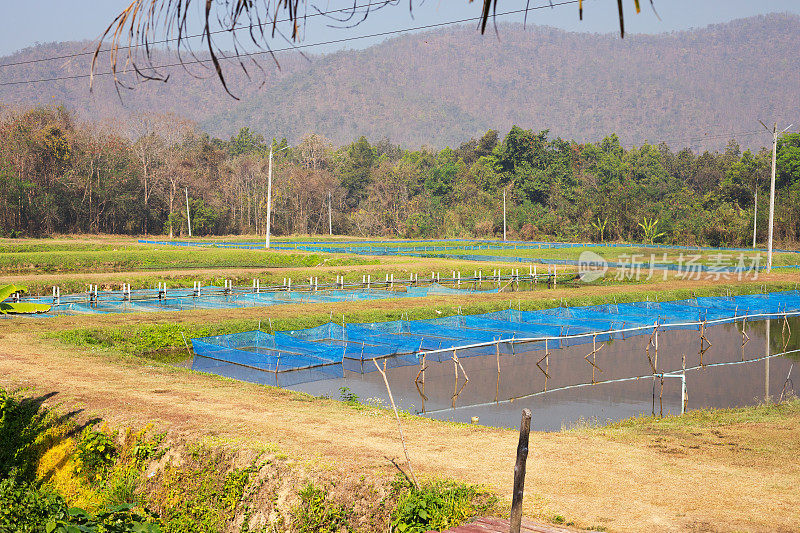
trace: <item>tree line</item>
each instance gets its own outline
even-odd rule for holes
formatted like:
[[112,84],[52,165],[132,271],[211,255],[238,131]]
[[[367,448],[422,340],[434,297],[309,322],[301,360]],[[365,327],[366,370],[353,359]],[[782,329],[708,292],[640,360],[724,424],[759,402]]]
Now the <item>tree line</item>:
[[[614,133],[592,144],[549,137],[548,131],[525,130],[515,126],[503,136],[493,129],[454,148],[407,150],[384,139],[371,144],[364,136],[339,148],[320,135],[308,134],[296,146],[243,128],[228,140],[212,138],[188,121],[171,114],[135,114],[118,123],[81,122],[65,107],[39,107],[22,110],[4,109],[0,118],[0,233],[10,237],[73,233],[105,233],[179,236],[187,234],[186,197],[188,193],[193,235],[264,234],[269,147],[273,148],[273,234],[327,234],[329,202],[334,234],[422,238],[502,236],[504,191],[509,239],[615,240],[737,246],[751,244],[756,204],[759,242],[766,239],[771,150],[743,151],[733,139],[722,152],[695,153],[689,147],[674,151],[666,144],[623,147]],[[792,133],[780,137],[777,156],[776,238],[787,245],[800,240],[800,134]]]

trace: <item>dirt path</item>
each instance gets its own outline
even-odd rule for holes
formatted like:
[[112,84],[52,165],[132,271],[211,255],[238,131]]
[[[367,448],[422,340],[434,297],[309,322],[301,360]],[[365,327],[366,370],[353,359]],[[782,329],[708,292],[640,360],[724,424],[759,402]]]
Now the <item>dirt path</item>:
[[[707,530],[796,531],[800,523],[800,506],[796,505],[796,488],[800,479],[800,467],[796,459],[800,437],[800,420],[794,418],[773,426],[751,429],[723,429],[725,445],[701,440],[690,449],[680,439],[658,435],[641,439],[606,437],[601,432],[533,433],[526,485],[526,515],[549,517],[558,514],[584,527],[597,526],[623,531],[660,530]],[[156,423],[190,436],[254,447],[274,446],[295,458],[319,461],[347,474],[391,471],[388,459],[403,457],[393,420],[384,412],[349,408],[341,403],[144,362],[138,359],[83,353],[21,331],[0,334],[0,383],[6,386],[35,386],[38,392],[58,391],[52,401],[83,409],[86,415],[100,415],[114,425]],[[514,431],[440,423],[412,417],[403,421],[414,466],[422,474],[448,476],[486,485],[509,498],[517,435]],[[763,451],[779,440],[794,444],[774,455]],[[746,444],[755,454],[745,454],[739,449]]]

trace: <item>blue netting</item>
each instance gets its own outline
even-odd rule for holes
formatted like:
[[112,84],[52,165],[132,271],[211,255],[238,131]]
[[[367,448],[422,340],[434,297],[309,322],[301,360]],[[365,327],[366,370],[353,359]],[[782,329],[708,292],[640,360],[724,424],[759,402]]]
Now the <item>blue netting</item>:
[[[313,328],[269,334],[257,331],[196,339],[192,340],[195,353],[193,368],[250,381],[276,383],[294,383],[342,375],[343,371],[369,372],[375,369],[373,359],[384,361],[390,366],[415,365],[422,354],[434,361],[449,360],[454,352],[460,357],[497,354],[510,354],[652,334],[656,325],[661,329],[692,329],[739,320],[746,316],[754,320],[780,317],[787,313],[800,313],[800,291],[790,291],[733,297],[706,297],[668,302],[639,302],[531,311],[507,310],[478,315],[445,317],[436,319],[341,325],[330,323]],[[272,378],[256,375],[249,377],[249,373],[273,373]]]
[[[477,239],[438,239],[410,241],[273,241],[271,248],[279,250],[300,250],[314,252],[427,257],[455,259],[469,261],[488,261],[493,262],[580,266],[579,261],[570,259],[535,258],[512,254],[492,255],[488,252],[492,250],[510,251],[515,250],[610,247],[615,248],[644,247],[651,249],[685,251],[700,253],[715,254],[724,265],[709,265],[688,261],[679,264],[661,261],[651,258],[652,262],[635,262],[632,257],[630,262],[611,262],[605,263],[609,268],[632,269],[645,272],[651,269],[696,273],[743,273],[766,268],[759,263],[749,264],[753,261],[742,256],[736,265],[728,265],[723,253],[738,252],[742,254],[767,251],[729,247],[699,247],[663,244],[609,243],[579,243],[527,241],[512,241],[502,242]],[[140,240],[139,243],[182,246],[212,246],[230,248],[263,249],[265,244],[258,242],[201,242]],[[781,253],[800,253],[796,250],[775,249]],[[787,265],[779,268],[800,268],[800,265]],[[468,251],[487,252],[473,254]]]
[[[273,287],[269,289],[231,288],[204,286],[197,292],[192,288],[171,288],[160,291],[156,289],[141,289],[131,291],[127,294],[120,290],[99,290],[95,296],[90,292],[65,295],[59,297],[47,296],[23,297],[20,301],[52,305],[51,311],[44,315],[121,313],[128,312],[149,312],[206,309],[227,309],[303,303],[322,303],[377,300],[384,299],[414,297],[443,294],[473,294],[479,292],[497,292],[497,288],[488,290],[459,289],[449,288],[436,284],[428,286],[407,286],[399,282],[391,284],[394,290],[375,288],[346,288],[314,290],[314,286],[304,285],[304,290]],[[380,284],[388,285],[385,281]]]

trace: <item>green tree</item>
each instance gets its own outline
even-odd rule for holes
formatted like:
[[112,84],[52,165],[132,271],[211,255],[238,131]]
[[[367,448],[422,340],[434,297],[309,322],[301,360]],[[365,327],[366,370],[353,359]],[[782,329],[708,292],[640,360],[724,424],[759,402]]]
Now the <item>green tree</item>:
[[368,186],[371,180],[371,171],[376,155],[366,138],[362,135],[358,140],[350,145],[347,149],[341,167],[341,184],[346,193],[346,203],[349,208],[355,208],[366,195]]
[[800,181],[800,133],[784,134],[778,141],[776,163],[776,179],[781,188],[796,182]]
[[731,164],[721,185],[721,192],[726,200],[737,203],[741,207],[751,205],[754,199],[755,191],[767,168],[767,161],[763,158],[755,155],[748,149],[743,153],[739,159]]
[[236,136],[232,137],[228,145],[229,155],[234,156],[246,154],[259,153],[261,154],[268,153],[269,148],[261,134],[254,134],[249,127],[242,127]]
[[436,157],[434,166],[428,170],[424,184],[426,190],[435,197],[442,198],[449,196],[453,191],[454,182],[458,173],[464,171],[464,164],[450,148],[444,148]]

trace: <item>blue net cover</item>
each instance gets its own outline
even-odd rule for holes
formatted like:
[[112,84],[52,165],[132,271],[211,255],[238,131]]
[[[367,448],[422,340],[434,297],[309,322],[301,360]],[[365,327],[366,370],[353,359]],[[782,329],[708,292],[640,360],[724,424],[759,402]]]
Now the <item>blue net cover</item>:
[[735,321],[748,314],[767,318],[800,311],[800,294],[796,291],[729,297],[706,297],[668,302],[638,302],[533,311],[506,310],[471,316],[452,316],[426,320],[407,320],[345,325],[330,323],[307,329],[282,332],[271,335],[257,331],[192,339],[195,355],[194,369],[259,383],[278,384],[341,376],[343,371],[370,372],[375,370],[374,360],[389,367],[418,364],[422,353],[430,361],[446,361],[456,352],[458,358],[479,355],[509,354],[596,342],[639,335],[651,335],[656,325],[660,329],[698,329],[703,321],[708,325]]

